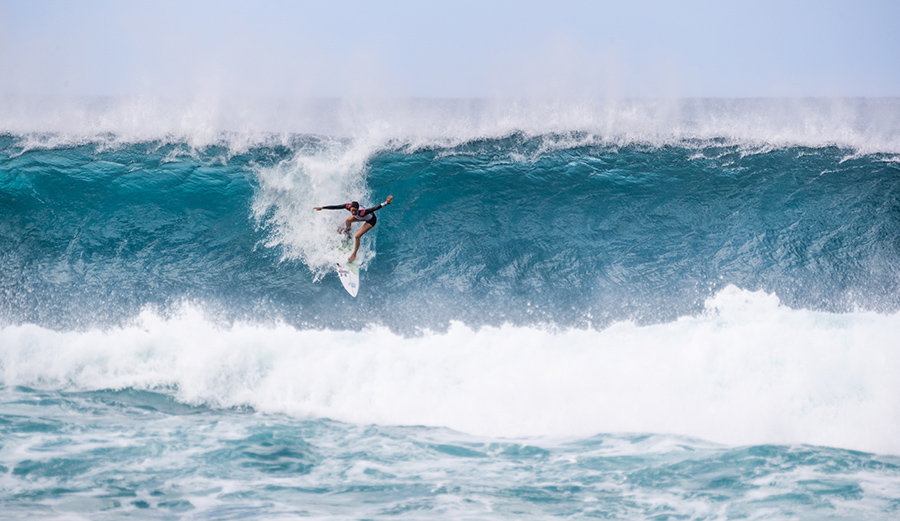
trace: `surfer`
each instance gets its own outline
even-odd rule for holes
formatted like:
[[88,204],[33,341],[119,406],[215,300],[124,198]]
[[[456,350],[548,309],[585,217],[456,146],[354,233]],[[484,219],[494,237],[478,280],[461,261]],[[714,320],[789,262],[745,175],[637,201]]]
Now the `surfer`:
[[341,205],[335,205],[315,207],[316,212],[324,209],[333,210],[347,209],[352,215],[346,219],[344,228],[339,231],[349,235],[352,223],[355,222],[362,222],[364,223],[355,236],[355,243],[353,251],[347,262],[353,262],[360,246],[360,238],[377,224],[377,219],[374,212],[392,203],[392,195],[389,195],[383,203],[371,208],[360,207],[359,203],[355,201]]

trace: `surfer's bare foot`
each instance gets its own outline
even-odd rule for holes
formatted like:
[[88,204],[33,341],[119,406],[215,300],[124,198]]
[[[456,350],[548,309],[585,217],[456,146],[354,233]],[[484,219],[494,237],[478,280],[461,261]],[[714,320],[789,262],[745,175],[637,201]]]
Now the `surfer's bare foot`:
[[350,256],[348,260],[348,263],[354,261],[356,257],[356,254],[354,254]]

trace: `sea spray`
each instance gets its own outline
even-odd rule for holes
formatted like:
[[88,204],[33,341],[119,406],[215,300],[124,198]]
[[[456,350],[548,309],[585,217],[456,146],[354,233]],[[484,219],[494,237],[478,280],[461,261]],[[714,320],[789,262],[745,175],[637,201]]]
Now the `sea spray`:
[[570,329],[556,331],[514,326],[488,327],[475,330],[456,322],[445,332],[403,337],[375,325],[361,331],[303,330],[286,325],[264,326],[242,323],[223,328],[207,321],[197,309],[188,307],[168,320],[147,311],[134,326],[99,331],[57,332],[31,325],[5,327],[0,333],[5,347],[0,360],[4,385],[72,391],[136,389],[166,393],[182,403],[218,408],[245,408],[300,417],[323,417],[361,424],[445,426],[473,434],[510,437],[588,435],[598,432],[651,432],[684,434],[728,444],[807,443],[891,453],[900,451],[895,434],[900,404],[893,390],[900,368],[895,342],[900,316],[860,312],[835,315],[787,308],[773,295],[727,287],[707,303],[703,314],[652,327],[620,322],[602,330]]

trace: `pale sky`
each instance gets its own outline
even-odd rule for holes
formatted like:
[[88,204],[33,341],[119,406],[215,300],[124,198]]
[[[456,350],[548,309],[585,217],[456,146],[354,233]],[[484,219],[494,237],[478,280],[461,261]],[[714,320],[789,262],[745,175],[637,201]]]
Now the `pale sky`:
[[0,0],[0,95],[116,95],[193,96],[213,93],[223,96],[276,97],[633,97],[900,96],[900,0],[606,1],[292,1],[84,1]]

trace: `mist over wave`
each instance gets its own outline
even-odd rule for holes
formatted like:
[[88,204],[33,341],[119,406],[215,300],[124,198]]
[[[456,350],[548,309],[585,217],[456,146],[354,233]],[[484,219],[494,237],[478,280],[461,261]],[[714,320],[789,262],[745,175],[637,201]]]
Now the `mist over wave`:
[[371,98],[277,99],[229,98],[216,95],[191,98],[136,97],[128,98],[56,98],[0,97],[0,132],[15,135],[54,134],[70,140],[108,136],[127,142],[175,139],[199,147],[222,143],[223,139],[238,150],[272,139],[272,135],[311,134],[355,139],[378,147],[397,140],[414,144],[451,146],[476,139],[495,138],[521,132],[530,135],[576,132],[586,133],[598,140],[613,144],[644,143],[669,146],[688,140],[723,140],[760,146],[835,146],[865,153],[900,153],[900,98],[722,99],[517,99],[381,99]]

